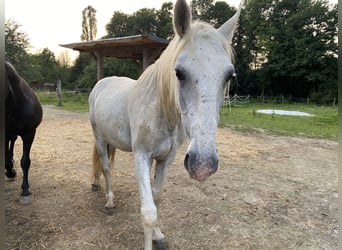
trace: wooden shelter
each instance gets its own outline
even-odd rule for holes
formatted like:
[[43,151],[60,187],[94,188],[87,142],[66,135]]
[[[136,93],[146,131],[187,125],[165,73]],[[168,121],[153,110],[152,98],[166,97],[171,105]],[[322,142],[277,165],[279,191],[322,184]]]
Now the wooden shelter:
[[154,62],[160,55],[162,51],[166,48],[169,42],[168,40],[158,37],[150,35],[135,35],[133,36],[119,37],[113,38],[94,40],[86,42],[81,42],[66,44],[61,44],[60,46],[82,52],[87,52],[94,56],[96,60],[97,64],[97,80],[103,79],[103,62],[105,57],[130,58],[138,62],[141,70],[141,72],[148,66]]

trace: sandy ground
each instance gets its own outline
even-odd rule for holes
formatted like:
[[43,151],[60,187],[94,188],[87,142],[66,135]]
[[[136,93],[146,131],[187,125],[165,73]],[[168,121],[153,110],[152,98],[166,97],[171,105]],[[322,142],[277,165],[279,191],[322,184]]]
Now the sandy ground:
[[[220,161],[219,170],[203,184],[190,179],[182,165],[185,149],[185,145],[180,148],[176,159],[168,174],[166,182],[163,202],[159,211],[160,225],[171,249],[337,249],[337,198],[337,143],[333,141],[312,139],[270,136],[262,133],[250,134],[234,131],[228,128],[220,128],[218,132],[217,139]],[[15,157],[18,176],[15,181],[5,181],[6,249],[143,249],[143,230],[140,219],[139,197],[134,174],[131,154],[119,151],[116,157],[116,164],[112,175],[116,207],[112,215],[108,215],[104,209],[105,201],[104,189],[97,193],[91,191],[91,157],[93,138],[88,115],[57,110],[50,106],[44,106],[44,119],[38,130],[31,154],[31,167],[29,177],[30,189],[33,194],[33,202],[25,206],[18,201],[21,190],[21,172],[20,168],[21,144],[19,139],[16,146]]]

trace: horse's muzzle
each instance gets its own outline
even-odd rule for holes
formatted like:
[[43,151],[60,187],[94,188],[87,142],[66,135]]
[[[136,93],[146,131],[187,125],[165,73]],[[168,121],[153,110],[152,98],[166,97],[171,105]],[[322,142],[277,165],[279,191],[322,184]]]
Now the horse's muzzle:
[[189,172],[190,178],[197,180],[201,182],[205,181],[208,177],[217,171],[218,165],[218,158],[217,154],[212,155],[214,156],[206,157],[202,157],[195,153],[190,151],[186,153],[184,160],[184,165],[187,171]]

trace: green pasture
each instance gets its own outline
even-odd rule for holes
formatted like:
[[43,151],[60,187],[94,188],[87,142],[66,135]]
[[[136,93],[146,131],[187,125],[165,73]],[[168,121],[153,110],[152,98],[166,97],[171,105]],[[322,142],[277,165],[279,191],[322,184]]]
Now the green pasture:
[[[296,104],[249,103],[241,105],[233,105],[230,110],[227,106],[221,110],[220,127],[226,126],[237,130],[249,132],[261,132],[279,135],[308,137],[313,138],[321,138],[337,140],[338,132],[338,111],[337,106],[317,106],[313,104],[308,105],[304,104]],[[39,98],[42,104],[54,105],[60,109],[77,112],[88,112],[88,94],[76,94],[68,92],[63,93],[62,102],[62,106],[57,106],[57,98],[55,93],[38,92]],[[300,111],[309,113],[315,115],[312,117],[306,117],[279,115],[272,115],[257,113],[258,109],[277,109],[293,111]]]
[[[241,131],[256,132],[261,131],[279,135],[308,137],[315,138],[323,138],[336,140],[338,135],[338,111],[337,106],[318,106],[313,104],[309,105],[303,104],[273,104],[269,103],[265,104],[259,103],[248,103],[248,104],[232,106],[231,109],[227,108],[222,109],[221,113],[220,126],[227,126]],[[302,116],[295,116],[268,114],[257,113],[256,111],[261,109],[273,109],[306,112],[313,115],[312,117]]]

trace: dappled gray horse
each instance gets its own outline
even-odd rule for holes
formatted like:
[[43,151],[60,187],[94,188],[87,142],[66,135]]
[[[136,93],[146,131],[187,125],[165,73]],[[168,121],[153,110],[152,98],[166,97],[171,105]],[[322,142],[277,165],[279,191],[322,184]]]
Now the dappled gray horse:
[[[124,77],[108,77],[99,81],[90,94],[89,101],[91,123],[96,141],[93,156],[93,167],[95,180],[93,184],[93,189],[98,190],[101,169],[105,177],[107,202],[105,207],[109,209],[114,207],[110,178],[110,159],[114,160],[114,154],[116,149],[133,152],[136,177],[140,192],[141,206],[141,216],[145,234],[145,249],[152,249],[152,241],[159,243],[161,249],[165,243],[164,236],[158,226],[157,219],[157,208],[161,200],[164,179],[166,171],[174,159],[178,147],[188,137],[189,143],[184,160],[184,165],[191,178],[201,181],[205,180],[217,170],[219,161],[216,148],[216,132],[219,119],[219,113],[223,100],[223,90],[234,73],[234,68],[232,62],[232,49],[230,45],[239,18],[240,7],[235,15],[217,30],[204,22],[191,22],[191,15],[189,7],[185,0],[178,0],[175,5],[173,22],[176,35],[159,59],[145,70],[137,81]],[[150,171],[155,159],[155,174],[152,186],[150,180]]]

